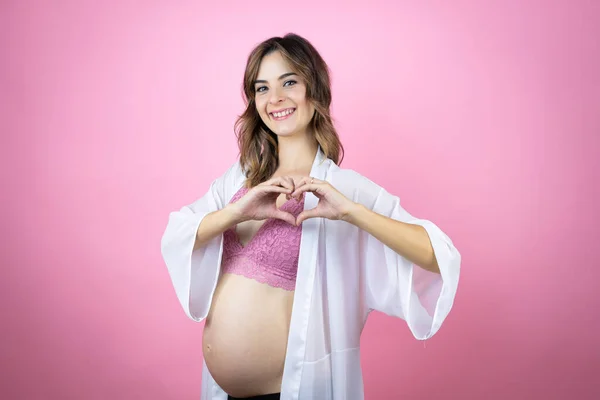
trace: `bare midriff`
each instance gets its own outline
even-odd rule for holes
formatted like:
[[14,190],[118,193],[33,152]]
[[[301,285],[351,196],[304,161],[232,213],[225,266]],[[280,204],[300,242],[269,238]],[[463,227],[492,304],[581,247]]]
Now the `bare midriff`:
[[225,392],[235,397],[247,397],[280,392],[284,366],[293,303],[294,291],[271,286],[240,275],[224,273],[219,279],[213,298],[212,305],[206,320],[203,336],[203,353],[206,364],[214,380]]

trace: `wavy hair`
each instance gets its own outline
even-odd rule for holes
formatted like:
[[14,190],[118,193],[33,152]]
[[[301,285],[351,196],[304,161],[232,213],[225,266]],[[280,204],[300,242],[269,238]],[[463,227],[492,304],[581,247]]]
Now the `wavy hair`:
[[256,108],[255,97],[255,84],[262,59],[269,54],[278,51],[296,73],[306,81],[306,98],[314,105],[315,113],[309,125],[310,129],[326,157],[340,166],[343,156],[343,147],[333,123],[330,111],[331,100],[332,100],[329,68],[321,56],[311,43],[297,34],[290,33],[282,37],[273,37],[264,41],[254,48],[248,57],[243,82],[243,95],[246,109],[236,120],[234,129],[237,137],[240,154],[240,164],[247,177],[246,186],[253,187],[269,179],[275,172],[279,165],[277,136],[263,122]]

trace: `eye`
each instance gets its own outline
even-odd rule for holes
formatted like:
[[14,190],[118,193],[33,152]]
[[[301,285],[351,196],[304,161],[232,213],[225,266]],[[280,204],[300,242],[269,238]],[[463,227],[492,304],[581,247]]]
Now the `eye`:
[[287,86],[292,86],[296,84],[297,82],[294,80],[289,80],[284,83],[284,87]]
[[261,86],[255,89],[256,94],[257,93],[259,93],[265,91],[267,89],[266,86]]

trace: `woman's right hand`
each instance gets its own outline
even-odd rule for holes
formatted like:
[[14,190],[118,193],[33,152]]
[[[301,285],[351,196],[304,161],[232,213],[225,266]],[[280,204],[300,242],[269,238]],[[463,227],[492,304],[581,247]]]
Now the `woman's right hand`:
[[292,178],[283,176],[285,177],[277,177],[264,182],[250,189],[245,195],[235,202],[230,204],[231,210],[235,212],[239,223],[250,220],[262,220],[271,218],[275,218],[283,220],[295,226],[297,221],[292,214],[278,209],[277,204],[277,200],[281,193],[285,193],[288,200],[295,189],[295,185]]

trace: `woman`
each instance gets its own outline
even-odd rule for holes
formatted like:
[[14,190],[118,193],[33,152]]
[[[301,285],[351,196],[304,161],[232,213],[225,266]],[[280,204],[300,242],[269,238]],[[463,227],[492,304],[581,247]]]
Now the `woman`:
[[452,306],[459,278],[460,255],[448,237],[433,223],[413,217],[399,205],[399,199],[358,173],[338,167],[343,150],[330,116],[331,91],[328,67],[311,43],[295,34],[269,39],[257,46],[249,56],[243,83],[247,106],[236,125],[241,158],[213,183],[205,196],[171,214],[160,246],[180,303],[191,320],[204,321],[202,399],[264,398],[299,399],[363,399],[363,385],[359,357],[360,334],[370,311],[375,310],[404,319],[416,338],[424,341],[437,332]]

